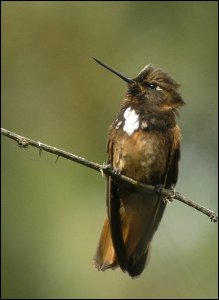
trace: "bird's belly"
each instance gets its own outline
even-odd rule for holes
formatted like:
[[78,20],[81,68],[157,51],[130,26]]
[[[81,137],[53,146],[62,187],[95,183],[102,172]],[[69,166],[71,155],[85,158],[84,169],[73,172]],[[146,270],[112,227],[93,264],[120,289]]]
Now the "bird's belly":
[[168,154],[168,149],[167,140],[163,133],[155,133],[147,132],[140,130],[129,136],[123,133],[114,145],[113,167],[120,170],[122,174],[123,174],[139,181],[147,183],[159,184],[163,179],[166,169]]

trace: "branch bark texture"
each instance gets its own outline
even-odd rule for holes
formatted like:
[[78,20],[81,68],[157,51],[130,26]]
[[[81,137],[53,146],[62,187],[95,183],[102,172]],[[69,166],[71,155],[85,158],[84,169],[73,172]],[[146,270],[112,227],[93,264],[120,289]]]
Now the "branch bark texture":
[[[114,176],[121,180],[136,186],[140,188],[150,190],[154,190],[155,186],[144,184],[137,181],[124,175],[120,174],[111,168],[110,165],[102,164],[103,165],[88,160],[84,158],[65,151],[49,145],[24,137],[17,134],[8,130],[1,128],[1,134],[9,138],[14,140],[18,143],[19,147],[26,148],[29,146],[32,146],[39,149],[40,153],[44,150],[45,151],[57,155],[57,157],[63,157],[67,159],[78,163],[85,166],[109,176]],[[187,205],[188,205],[201,212],[210,218],[211,221],[216,222],[218,221],[218,215],[214,212],[204,207],[188,198],[183,196],[178,192],[171,190],[166,189],[162,189],[162,193],[166,201],[175,199]]]

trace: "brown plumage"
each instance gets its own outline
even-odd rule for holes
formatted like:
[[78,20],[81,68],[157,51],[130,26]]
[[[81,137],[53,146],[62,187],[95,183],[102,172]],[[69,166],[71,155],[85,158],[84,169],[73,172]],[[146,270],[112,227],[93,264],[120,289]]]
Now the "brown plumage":
[[[180,156],[180,130],[176,123],[175,116],[178,112],[178,108],[184,104],[178,91],[179,85],[164,72],[149,65],[142,70],[135,79],[129,79],[97,60],[102,65],[116,74],[128,83],[128,89],[120,111],[110,129],[107,148],[109,164],[116,170],[140,182],[153,185],[161,185],[167,188],[173,188],[177,182],[178,172],[178,163]],[[132,277],[137,276],[141,274],[149,258],[151,241],[163,215],[166,204],[159,192],[140,189],[109,176],[107,184],[107,217],[104,223],[94,262],[96,269],[104,271],[109,268],[114,268],[118,266]]]

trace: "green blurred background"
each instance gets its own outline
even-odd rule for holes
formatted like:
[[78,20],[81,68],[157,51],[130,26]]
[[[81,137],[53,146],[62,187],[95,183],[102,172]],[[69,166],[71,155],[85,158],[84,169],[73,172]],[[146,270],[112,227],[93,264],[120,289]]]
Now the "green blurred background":
[[[93,56],[99,58],[130,77],[134,77],[146,64],[151,63],[169,72],[181,85],[181,92],[187,105],[182,109],[179,121],[183,137],[179,180],[176,189],[209,209],[217,210],[217,2],[212,1],[98,2],[10,2],[4,1],[2,8],[2,127],[31,138],[63,149],[100,163],[106,161],[106,144],[108,128],[119,108],[127,86],[120,79],[103,69],[92,60]],[[12,141],[2,136],[2,298],[207,298],[217,298],[217,224],[211,223],[207,217],[191,208],[176,201],[168,205],[160,227],[153,241],[151,259],[148,267],[139,279],[133,280],[119,270],[102,272],[96,272],[91,263],[95,252],[106,210],[105,203],[105,192],[106,182],[99,173],[61,158],[55,163],[56,157],[45,152],[39,157],[39,151],[33,148],[21,149]]]

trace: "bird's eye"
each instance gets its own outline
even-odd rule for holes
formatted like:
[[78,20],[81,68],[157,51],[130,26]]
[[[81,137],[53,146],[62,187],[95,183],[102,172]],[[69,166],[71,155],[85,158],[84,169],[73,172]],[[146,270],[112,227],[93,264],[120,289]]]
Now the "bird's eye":
[[155,83],[146,83],[146,87],[152,90],[161,91],[162,89],[160,86]]
[[149,88],[152,90],[156,90],[157,88],[157,84],[153,83],[148,83],[147,86]]

